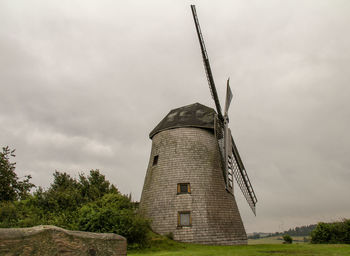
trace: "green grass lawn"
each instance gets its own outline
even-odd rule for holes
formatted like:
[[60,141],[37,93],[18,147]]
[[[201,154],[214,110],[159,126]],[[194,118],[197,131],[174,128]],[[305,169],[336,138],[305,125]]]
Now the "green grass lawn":
[[166,249],[158,251],[150,249],[141,251],[129,251],[127,255],[145,255],[164,256],[168,255],[189,256],[212,256],[216,255],[229,256],[262,256],[267,255],[282,256],[287,255],[310,256],[316,255],[341,256],[350,255],[350,245],[324,245],[302,244],[280,245],[276,244],[270,245],[258,245],[236,246],[210,246],[187,244],[185,244],[176,248]]
[[[174,242],[174,241],[160,237],[153,237],[152,246],[149,248],[141,250],[129,250],[127,254],[131,256],[142,255],[167,256],[171,255],[178,256],[214,256],[218,255],[227,256],[265,256],[269,255],[278,256],[290,255],[305,256],[313,256],[317,255],[332,256],[343,256],[347,255],[350,256],[350,245],[337,244],[335,245],[319,245],[306,243],[290,244],[251,244],[244,246],[214,246],[191,244]],[[266,237],[265,242],[269,243],[278,241],[283,242],[276,239],[267,239]]]
[[[248,242],[249,245],[258,244],[282,244],[283,242],[282,236],[275,236],[273,237],[269,237],[257,239],[249,239]],[[304,237],[302,236],[292,236],[293,240],[293,243],[304,243]],[[309,237],[308,239],[310,239]]]

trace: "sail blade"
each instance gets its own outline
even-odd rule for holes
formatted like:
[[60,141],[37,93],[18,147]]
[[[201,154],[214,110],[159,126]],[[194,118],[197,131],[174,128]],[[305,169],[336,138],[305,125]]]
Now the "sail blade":
[[236,146],[232,136],[231,135],[232,150],[233,156],[232,167],[233,173],[238,184],[242,192],[246,199],[254,214],[256,215],[256,207],[257,199],[255,193],[251,184],[248,176]]
[[214,100],[218,115],[219,119],[223,121],[223,117],[221,108],[214,80],[211,69],[207,52],[205,46],[203,37],[201,31],[196,10],[195,5],[191,5],[191,8],[196,29],[199,41],[203,59],[203,61],[208,82],[211,93]]
[[229,78],[227,81],[226,99],[225,102],[225,108],[224,112],[225,116],[228,114],[228,110],[233,97],[233,96],[229,83]]

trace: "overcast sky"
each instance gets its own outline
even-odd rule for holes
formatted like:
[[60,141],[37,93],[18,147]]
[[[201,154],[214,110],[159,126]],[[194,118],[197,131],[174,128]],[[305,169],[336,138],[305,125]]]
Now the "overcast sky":
[[229,115],[232,132],[258,198],[257,217],[252,214],[248,205],[236,186],[236,195],[247,232],[262,231],[281,231],[295,226],[350,217],[350,137],[349,133],[350,117],[350,2],[346,0],[280,1],[163,1],[32,1],[0,0],[0,146],[9,146],[16,150],[17,172],[19,176],[30,174],[34,184],[46,187],[52,182],[52,173],[56,170],[67,172],[75,177],[92,169],[99,169],[123,193],[132,193],[134,199],[139,200],[150,154],[151,144],[148,134],[171,109],[196,102],[214,107],[207,84],[190,7],[195,2],[219,95],[223,105],[226,79],[230,77],[234,95]]

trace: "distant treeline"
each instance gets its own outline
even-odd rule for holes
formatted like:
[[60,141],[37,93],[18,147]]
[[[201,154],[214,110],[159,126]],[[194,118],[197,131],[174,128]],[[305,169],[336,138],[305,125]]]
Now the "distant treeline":
[[312,224],[310,225],[302,226],[289,229],[289,230],[283,232],[267,233],[255,233],[249,236],[248,238],[253,239],[258,239],[262,237],[282,236],[284,235],[297,236],[310,236],[312,231],[316,228],[317,225],[316,224]]
[[[266,233],[255,233],[247,237],[253,239],[258,239],[263,237],[282,236],[286,235],[293,236],[304,236],[304,241],[309,241],[312,243],[321,244],[319,243],[330,244],[335,244],[339,243],[344,244],[350,244],[350,219],[344,219],[340,221],[329,223],[319,222],[318,224],[314,224],[305,226],[297,227],[284,232]],[[310,241],[306,236],[307,237],[311,237]]]
[[293,228],[283,232],[277,232],[272,234],[271,236],[281,235],[285,235],[287,234],[291,236],[310,236],[311,232],[316,228],[317,224],[312,224],[310,225],[302,226]]

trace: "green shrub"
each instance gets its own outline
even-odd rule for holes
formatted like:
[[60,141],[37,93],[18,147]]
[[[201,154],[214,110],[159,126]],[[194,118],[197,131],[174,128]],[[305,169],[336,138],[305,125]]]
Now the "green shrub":
[[311,242],[314,243],[341,243],[350,244],[350,219],[344,219],[343,221],[339,222],[330,223],[326,223],[320,222],[312,232],[311,235]]
[[290,235],[286,234],[284,235],[282,236],[284,237],[282,237],[284,241],[284,243],[291,244],[293,241],[292,237]]
[[18,212],[17,212],[15,203],[11,202],[1,202],[0,205],[0,228],[6,228],[11,227],[16,225],[18,221]]
[[148,242],[149,226],[149,222],[137,214],[135,210],[134,205],[126,196],[119,194],[106,194],[100,199],[85,205],[79,210],[79,215],[78,226],[79,230],[93,232],[103,232],[101,233],[112,232],[121,235],[127,238],[128,244],[137,244],[144,245]]

